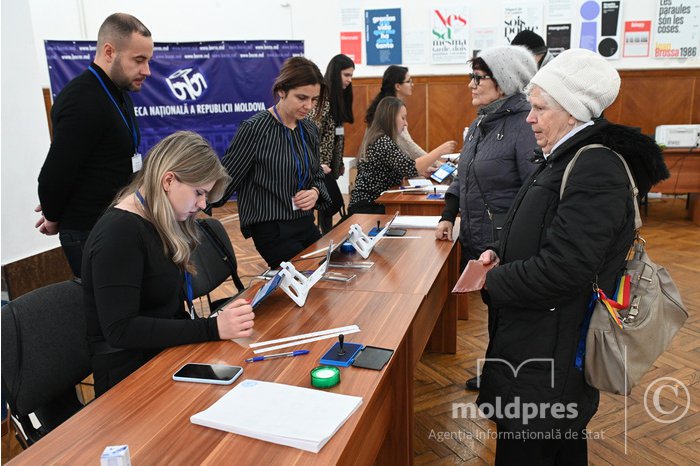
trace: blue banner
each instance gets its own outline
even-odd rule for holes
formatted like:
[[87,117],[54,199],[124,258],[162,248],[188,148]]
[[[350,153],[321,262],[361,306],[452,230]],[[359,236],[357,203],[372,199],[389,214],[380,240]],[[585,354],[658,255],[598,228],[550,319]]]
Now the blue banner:
[[378,9],[376,10],[365,10],[365,32],[367,65],[379,65],[402,64],[402,58],[401,9]]
[[[152,75],[145,80],[141,91],[131,93],[141,134],[140,150],[144,153],[164,137],[179,129],[196,131],[207,139],[220,156],[224,154],[240,123],[254,114],[273,105],[272,85],[284,61],[291,56],[304,55],[304,41],[219,41],[188,43],[156,43],[150,67]],[[54,99],[68,82],[86,70],[94,57],[95,41],[45,41],[52,95]]]

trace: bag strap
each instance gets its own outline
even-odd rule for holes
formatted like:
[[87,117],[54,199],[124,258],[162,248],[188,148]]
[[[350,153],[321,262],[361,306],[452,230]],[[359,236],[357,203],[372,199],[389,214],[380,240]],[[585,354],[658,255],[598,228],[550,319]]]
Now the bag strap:
[[230,255],[228,250],[207,222],[203,220],[198,220],[197,223],[201,228],[205,235],[211,239],[215,247],[218,251],[221,254],[231,270],[231,276],[234,283],[239,292],[245,289],[245,288],[237,273],[236,265],[235,259]]
[[560,201],[563,196],[564,192],[570,173],[573,168],[575,163],[581,154],[588,149],[601,148],[609,150],[615,154],[621,161],[626,171],[630,185],[630,189],[633,199],[635,214],[635,230],[639,230],[642,226],[641,218],[638,201],[638,188],[627,163],[621,155],[608,147],[601,144],[590,144],[580,148],[566,167],[563,175],[560,190]]

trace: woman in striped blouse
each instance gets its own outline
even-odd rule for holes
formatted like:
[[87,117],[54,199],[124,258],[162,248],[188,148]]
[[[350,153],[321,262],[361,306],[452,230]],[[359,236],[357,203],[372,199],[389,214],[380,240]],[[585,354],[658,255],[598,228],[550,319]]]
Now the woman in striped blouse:
[[274,106],[255,115],[242,123],[235,135],[222,161],[232,179],[223,199],[228,199],[233,192],[237,191],[241,229],[245,238],[252,237],[256,248],[270,267],[277,267],[320,238],[320,233],[314,222],[313,207],[322,207],[331,201],[324,184],[324,174],[319,161],[318,131],[314,122],[306,118],[312,108],[325,102],[326,86],[322,74],[314,63],[304,57],[294,57],[285,61],[273,87],[273,94],[277,102]]

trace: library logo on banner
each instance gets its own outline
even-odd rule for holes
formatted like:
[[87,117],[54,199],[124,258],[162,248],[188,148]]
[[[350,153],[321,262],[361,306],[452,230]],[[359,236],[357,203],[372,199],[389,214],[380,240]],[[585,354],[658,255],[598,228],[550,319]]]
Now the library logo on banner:
[[202,73],[191,68],[185,68],[176,71],[169,76],[166,81],[174,96],[180,101],[195,100],[199,98],[207,87],[207,83]]

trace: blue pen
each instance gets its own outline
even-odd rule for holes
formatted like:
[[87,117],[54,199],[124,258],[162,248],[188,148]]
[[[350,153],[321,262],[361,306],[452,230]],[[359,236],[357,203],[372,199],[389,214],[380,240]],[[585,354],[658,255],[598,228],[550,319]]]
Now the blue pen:
[[251,358],[245,359],[245,362],[255,362],[284,357],[291,357],[308,354],[310,350],[297,350],[290,352],[271,355],[263,356],[259,356]]

